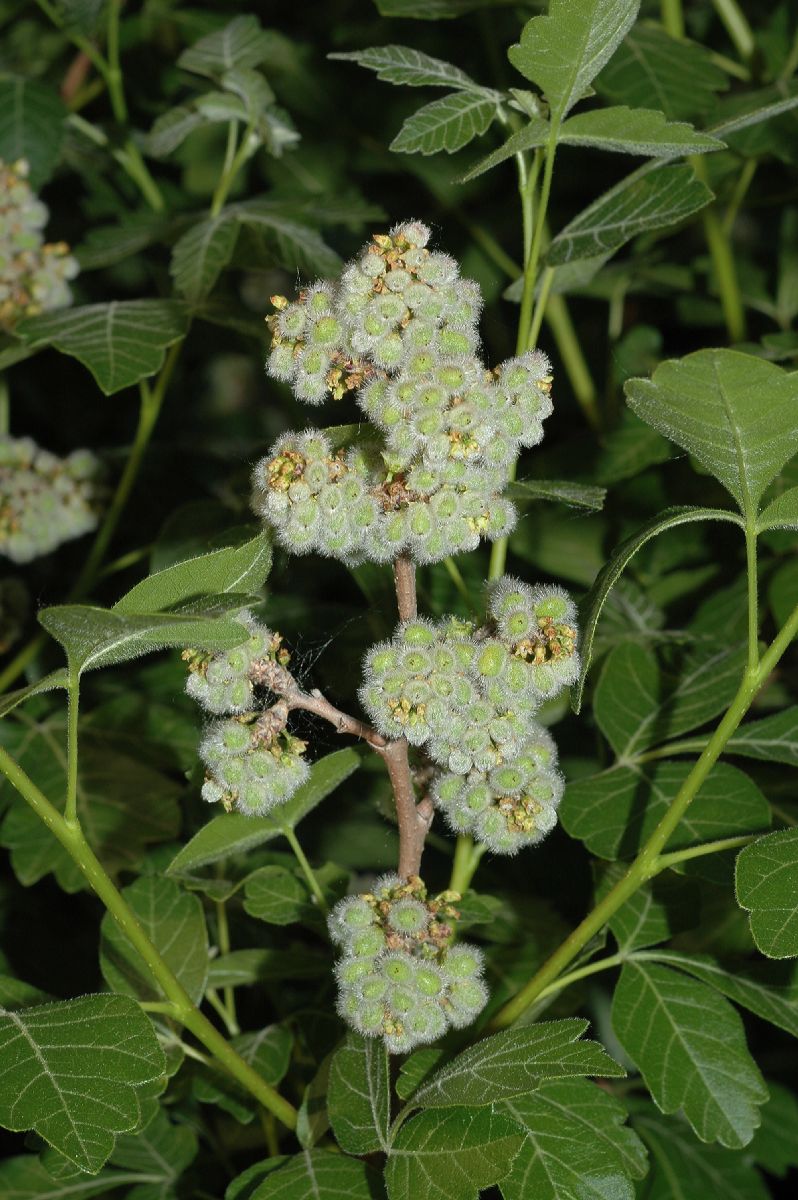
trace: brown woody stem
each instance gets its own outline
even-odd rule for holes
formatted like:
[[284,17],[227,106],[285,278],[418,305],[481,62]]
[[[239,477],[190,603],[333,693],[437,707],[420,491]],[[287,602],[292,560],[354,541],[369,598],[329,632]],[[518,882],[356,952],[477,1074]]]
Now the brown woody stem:
[[394,574],[399,616],[402,622],[415,619],[417,615],[417,604],[415,578],[415,564],[407,555],[401,555],[394,561]]

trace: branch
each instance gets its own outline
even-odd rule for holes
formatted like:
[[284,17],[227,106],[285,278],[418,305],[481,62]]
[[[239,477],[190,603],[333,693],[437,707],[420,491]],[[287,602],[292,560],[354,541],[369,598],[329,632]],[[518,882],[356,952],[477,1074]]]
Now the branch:
[[415,580],[415,563],[406,555],[401,555],[394,561],[394,574],[399,616],[402,622],[415,619],[417,615],[417,604]]

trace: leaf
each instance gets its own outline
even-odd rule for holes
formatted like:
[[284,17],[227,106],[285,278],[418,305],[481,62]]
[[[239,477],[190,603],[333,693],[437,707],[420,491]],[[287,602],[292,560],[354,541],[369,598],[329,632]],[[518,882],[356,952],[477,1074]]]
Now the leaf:
[[458,151],[478,136],[483,135],[499,114],[496,99],[487,93],[457,92],[427,104],[407,119],[390,145],[390,149],[396,152],[430,155],[443,151],[450,153]]
[[161,612],[198,597],[228,593],[253,594],[259,591],[268,576],[272,561],[271,541],[266,533],[260,534],[239,544],[218,549],[183,560],[150,575],[127,592],[113,607],[113,612],[125,614],[147,614]]
[[112,1152],[115,1134],[135,1129],[141,1117],[137,1090],[158,1078],[164,1070],[164,1058],[149,1019],[134,1001],[121,996],[91,995],[77,999],[29,1008],[18,1014],[0,1010],[0,1073],[4,1079],[0,1100],[0,1125],[17,1132],[32,1129],[84,1171],[96,1173]]
[[162,366],[167,348],[184,337],[188,328],[188,316],[182,303],[170,300],[127,300],[67,308],[26,319],[17,326],[15,332],[29,345],[38,348],[47,344],[77,359],[86,366],[105,395],[113,394],[154,375]]
[[529,117],[528,123],[520,129],[515,131],[504,144],[492,152],[474,166],[462,177],[461,182],[468,182],[491,169],[502,162],[512,158],[517,154],[546,144],[550,131],[550,124],[543,117]]
[[[230,1039],[230,1043],[240,1056],[268,1083],[275,1086],[281,1082],[289,1067],[293,1045],[293,1036],[287,1028],[279,1025],[270,1025],[261,1030],[237,1035]],[[199,1069],[194,1081],[193,1093],[200,1102],[217,1106],[229,1113],[240,1123],[250,1123],[258,1112],[257,1101],[217,1062]]]
[[625,105],[596,109],[569,118],[562,127],[559,141],[565,144],[646,156],[668,158],[685,154],[704,153],[724,149],[724,143],[711,135],[697,131],[690,124],[669,121],[662,112],[648,108],[630,108]]
[[348,1033],[345,1040],[332,1057],[330,1069],[327,1102],[330,1121],[337,1140],[343,1150],[354,1155],[362,1155],[378,1151],[388,1152],[389,1146],[390,1108],[391,1093],[388,1056],[382,1039],[365,1038],[356,1033]]
[[558,121],[586,92],[593,79],[612,56],[635,21],[639,7],[639,0],[550,0],[548,15],[531,18],[524,27],[519,44],[512,45],[507,52],[512,65],[543,92],[550,107],[553,120]]
[[80,265],[81,271],[95,270],[120,262],[170,235],[170,221],[154,213],[138,213],[126,217],[117,224],[94,227],[88,230],[83,241],[72,250]]
[[60,668],[32,684],[4,694],[0,698],[0,717],[5,716],[21,703],[34,696],[60,688],[68,688],[68,676],[65,668]]
[[327,1106],[328,1081],[332,1055],[328,1054],[322,1060],[316,1073],[306,1087],[298,1113],[296,1136],[303,1148],[309,1149],[316,1145],[330,1128],[330,1124]]
[[798,956],[798,829],[788,829],[769,834],[746,847],[739,854],[736,865],[736,894],[739,905],[750,912],[751,933],[759,949],[770,958],[784,958]]
[[306,947],[297,947],[287,950],[261,949],[238,950],[220,956],[210,962],[208,986],[216,988],[233,987],[265,982],[284,982],[286,978],[297,979],[310,979],[329,976],[329,954],[310,953]]
[[[108,1189],[118,1183],[116,1171],[105,1171],[93,1176],[83,1175],[71,1180],[66,1188],[63,1180],[53,1178],[34,1154],[25,1154],[0,1160],[0,1194],[7,1200],[65,1200],[65,1195],[71,1200],[81,1200],[94,1196],[104,1200],[108,1193]],[[128,1176],[127,1181],[134,1184],[137,1180],[137,1176]]]
[[410,1054],[400,1066],[399,1075],[395,1083],[396,1094],[402,1099],[408,1099],[423,1081],[429,1078],[445,1056],[445,1052],[442,1048],[428,1047],[422,1047]]
[[163,1108],[159,1108],[155,1118],[149,1122],[143,1131],[137,1134],[125,1134],[118,1138],[110,1159],[113,1165],[140,1173],[150,1179],[150,1183],[136,1190],[134,1200],[164,1200],[173,1195],[173,1186],[185,1170],[194,1160],[198,1151],[197,1135],[189,1125],[173,1123]]
[[646,1200],[770,1200],[770,1193],[757,1171],[752,1167],[749,1156],[733,1152],[716,1145],[704,1145],[697,1141],[684,1121],[678,1119],[664,1120],[652,1106],[647,1106],[633,1116],[634,1126],[651,1150],[650,1188],[646,1193]]
[[261,254],[265,254],[273,263],[293,271],[298,269],[309,276],[335,277],[341,269],[341,259],[324,241],[315,229],[287,216],[281,206],[260,197],[228,206],[226,211],[231,219],[237,221],[252,237]]
[[376,1178],[365,1163],[341,1154],[317,1149],[311,1149],[290,1157],[275,1170],[271,1170],[259,1185],[248,1195],[247,1200],[307,1200],[311,1197],[327,1200],[374,1200]]
[[165,158],[181,145],[189,134],[204,124],[207,118],[193,105],[179,105],[163,113],[157,118],[147,136],[146,149],[149,155],[158,159]]
[[708,187],[697,178],[692,167],[683,164],[659,167],[643,175],[634,173],[594,201],[557,234],[546,252],[546,263],[554,266],[602,254],[613,253],[632,238],[645,231],[664,229],[684,220],[706,206],[714,198]]
[[0,159],[11,164],[23,158],[29,163],[28,180],[33,191],[37,192],[51,177],[60,155],[67,110],[55,90],[33,79],[13,75],[0,80]]
[[759,532],[769,529],[798,529],[798,487],[793,487],[784,492],[769,503],[760,515],[756,525]]
[[603,507],[606,495],[606,489],[585,484],[563,481],[528,479],[512,482],[506,490],[506,494],[517,502],[528,500],[544,500],[562,503],[573,507],[591,511],[600,511]]
[[208,34],[182,53],[177,61],[177,65],[185,70],[215,79],[234,67],[256,67],[267,60],[271,47],[269,37],[261,28],[256,16],[247,15],[236,17],[221,29]]
[[709,49],[682,37],[674,38],[659,25],[641,21],[632,28],[614,56],[595,81],[596,91],[617,103],[638,107],[653,102],[671,120],[690,119],[712,108],[716,93],[728,87],[728,77],[715,63]]
[[295,923],[311,912],[307,891],[295,876],[283,867],[270,865],[253,872],[246,880],[244,887],[245,894],[244,909],[251,916],[271,924],[284,925]]
[[538,1088],[544,1080],[579,1075],[619,1076],[625,1073],[596,1042],[579,1040],[589,1024],[579,1017],[503,1031],[462,1052],[419,1088],[411,1100],[414,1106],[437,1108],[455,1105],[479,1106],[511,1098]]
[[576,1079],[548,1082],[535,1092],[504,1103],[503,1110],[526,1131],[527,1137],[501,1187],[504,1200],[594,1200],[633,1200],[635,1192],[631,1179],[640,1179],[646,1172],[646,1152],[637,1135],[624,1124],[628,1114],[620,1102],[591,1082]]
[[[606,859],[627,858],[636,854],[665,813],[689,774],[693,764],[683,761],[662,761],[641,767],[617,766],[596,775],[569,783],[559,811],[563,826],[570,835],[584,841],[593,854]],[[678,827],[667,842],[667,850],[678,849],[727,836],[765,830],[771,818],[769,805],[753,781],[742,772],[724,762],[714,766]]]
[[660,744],[705,723],[727,707],[736,693],[745,668],[745,647],[709,644],[700,645],[684,657],[670,676],[660,669],[656,657],[648,647],[627,641],[615,648],[607,658],[596,690],[594,702],[597,723],[621,761],[629,761],[651,746]]
[[718,123],[709,130],[713,135],[724,138],[739,131],[771,120],[798,107],[798,93],[762,106],[749,109]]
[[29,1007],[33,1005],[46,1003],[52,999],[49,994],[34,986],[5,973],[0,973],[0,1007],[10,1010]]
[[410,18],[428,20],[453,19],[479,8],[489,7],[502,0],[374,0],[380,15],[387,17]]
[[798,766],[798,706],[792,706],[770,716],[741,725],[727,742],[724,753],[736,754],[755,759],[785,763],[794,766]]
[[583,631],[581,643],[581,668],[579,680],[574,686],[572,701],[574,711],[578,713],[581,709],[585,680],[590,666],[597,625],[610,591],[632,558],[648,541],[662,533],[684,524],[702,520],[725,520],[739,524],[739,518],[733,513],[724,510],[685,506],[670,508],[654,517],[639,530],[619,545],[596,577],[581,605],[581,627]]
[[657,964],[633,961],[625,963],[613,998],[612,1024],[620,1043],[638,1067],[657,1105],[665,1114],[682,1110],[701,1141],[716,1141],[732,1149],[748,1144],[759,1122],[758,1106],[767,1099],[767,1088],[746,1046],[742,1022],[731,1005],[708,986]]
[[354,748],[346,748],[325,756],[313,765],[309,779],[286,804],[280,805],[269,817],[252,817],[236,813],[223,814],[211,820],[181,849],[168,868],[168,874],[188,873],[233,854],[240,854],[272,840],[295,826],[360,766],[361,758]]
[[415,87],[426,86],[452,87],[468,91],[485,91],[464,72],[452,64],[406,46],[392,44],[358,51],[328,54],[328,59],[354,62],[366,69],[376,71],[378,79],[392,84]]
[[792,1167],[798,1166],[798,1098],[786,1088],[769,1080],[770,1100],[761,1108],[762,1123],[756,1132],[749,1148],[750,1155],[771,1174],[784,1178]]
[[391,1149],[385,1171],[388,1200],[406,1200],[410,1197],[422,1197],[426,1200],[477,1200],[479,1191],[505,1178],[523,1141],[523,1134],[519,1127],[507,1117],[483,1108],[479,1110],[461,1109],[423,1112],[401,1126]]
[[650,380],[635,379],[628,381],[625,388],[628,405],[642,419],[697,458],[732,494],[746,518],[753,521],[763,492],[798,449],[798,423],[795,418],[798,401],[798,376],[762,359],[727,349],[697,351],[681,359],[661,363]]
[[[208,937],[203,909],[198,897],[185,891],[174,880],[147,874],[122,890],[122,894],[153,945],[194,1002],[199,1003],[204,995],[208,972]],[[104,980],[112,990],[145,1001],[158,1001],[164,997],[149,968],[110,914],[106,912],[101,925],[100,965]]]
[[86,605],[64,605],[39,610],[38,617],[40,624],[65,648],[71,670],[77,674],[130,660],[140,655],[164,648],[178,646],[210,650],[229,649],[243,642],[248,637],[245,627],[226,617],[174,613],[128,614]]
[[177,291],[190,302],[194,303],[205,298],[212,290],[221,272],[230,262],[238,235],[238,226],[224,210],[216,216],[211,217],[192,226],[180,237],[173,247],[170,269]]
[[[619,951],[627,954],[633,950],[666,941],[683,930],[693,928],[698,922],[700,910],[700,896],[693,882],[665,872],[638,890],[618,908],[609,921],[609,926],[618,944]],[[607,866],[601,874],[596,899],[602,898],[626,873],[626,867],[618,862]]]

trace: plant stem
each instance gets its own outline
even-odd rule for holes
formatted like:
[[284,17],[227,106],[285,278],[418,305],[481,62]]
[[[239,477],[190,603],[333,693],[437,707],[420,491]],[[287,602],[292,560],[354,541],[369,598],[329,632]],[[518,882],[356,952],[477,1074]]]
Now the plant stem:
[[443,564],[461,598],[463,599],[470,611],[475,612],[475,607],[469,589],[453,557],[449,556],[443,560]]
[[682,862],[712,854],[743,847],[756,840],[762,834],[753,834],[726,838],[681,850],[659,855],[658,866],[660,871],[675,866]]
[[748,614],[748,669],[752,672],[756,669],[759,657],[758,636],[758,584],[757,561],[757,532],[755,520],[746,520],[745,532],[747,575]]
[[106,41],[107,65],[105,76],[113,112],[117,121],[122,124],[128,120],[128,112],[124,92],[119,53],[119,29],[122,0],[109,0],[107,18]]
[[153,978],[172,1005],[174,1018],[192,1032],[217,1060],[235,1078],[266,1108],[273,1113],[290,1129],[296,1128],[297,1111],[242,1058],[198,1009],[145,933],[135,916],[97,858],[79,826],[70,825],[4,748],[0,747],[0,770],[62,845],[125,935],[144,960]]
[[0,372],[0,436],[8,436],[10,431],[10,392],[7,377],[4,372]]
[[311,891],[315,898],[321,912],[327,914],[329,910],[326,900],[313,870],[299,842],[293,829],[287,828],[285,832],[285,836],[294,854]]
[[394,561],[394,575],[398,609],[400,622],[413,621],[417,615],[417,603],[415,577],[415,564],[409,556],[402,554]]
[[544,315],[549,301],[549,296],[554,278],[554,268],[548,266],[543,273],[529,333],[529,343],[531,347],[536,345]]
[[481,859],[487,848],[485,845],[476,845],[469,836],[460,835],[457,839],[449,889],[463,895],[468,889]]
[[626,957],[621,952],[595,961],[559,977],[555,982],[549,985],[541,991],[536,999],[541,1000],[564,989],[572,984],[597,973],[622,965]]
[[542,247],[552,180],[560,122],[559,119],[552,121],[547,145],[545,151],[544,167],[539,200],[535,214],[534,232],[530,249],[525,262],[524,283],[524,292],[518,330],[517,353],[522,353],[533,348],[531,317],[540,256]]
[[[733,342],[743,341],[746,332],[744,308],[738,282],[731,243],[717,211],[716,200],[702,210],[702,221],[705,237],[711,258],[729,340]],[[698,179],[708,186],[708,177],[705,163],[701,156],[691,156],[690,162]]]
[[712,0],[713,5],[733,44],[743,60],[747,62],[753,56],[755,49],[755,40],[750,26],[736,0]]
[[66,824],[72,828],[79,827],[77,809],[78,761],[79,699],[80,679],[78,674],[70,670],[67,690],[68,696],[67,757],[67,787],[64,817]]
[[757,159],[751,158],[746,161],[738,178],[722,221],[722,231],[727,238],[731,236],[735,222],[741,206],[755,175],[758,165]]
[[234,147],[237,134],[237,122],[231,122],[228,131],[228,141],[224,165],[212,199],[210,214],[212,218],[218,216],[222,209],[232,186],[239,171],[251,153],[249,142],[252,127],[248,126],[236,151],[231,155],[231,142]]
[[667,33],[676,38],[682,38],[686,35],[681,0],[661,0],[661,13],[662,23]]
[[[231,948],[227,910],[225,901],[216,901],[217,932],[220,954],[224,955],[230,952]],[[234,1036],[240,1032],[238,1024],[236,1011],[235,992],[233,988],[228,986],[223,989],[224,1010],[226,1015],[226,1024],[230,1033]]]
[[592,937],[600,931],[616,911],[649,879],[659,871],[662,851],[758,692],[798,631],[798,605],[794,610],[753,671],[746,670],[737,694],[666,812],[626,873],[572,932],[526,985],[496,1015],[491,1024],[492,1028],[501,1028],[512,1024],[555,980]]

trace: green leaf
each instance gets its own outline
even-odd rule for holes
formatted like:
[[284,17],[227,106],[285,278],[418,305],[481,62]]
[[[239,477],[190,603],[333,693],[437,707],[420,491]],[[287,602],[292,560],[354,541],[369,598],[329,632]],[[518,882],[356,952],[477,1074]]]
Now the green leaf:
[[594,1200],[633,1200],[635,1190],[631,1180],[641,1178],[646,1172],[646,1152],[637,1135],[624,1125],[628,1113],[619,1102],[592,1082],[576,1079],[548,1082],[537,1091],[504,1103],[503,1110],[526,1131],[527,1137],[501,1187],[504,1200]]
[[745,648],[734,646],[700,645],[684,657],[672,675],[661,670],[654,654],[645,646],[626,641],[614,649],[608,657],[601,674],[594,698],[596,721],[621,761],[630,761],[651,746],[664,742],[705,723],[727,707],[737,691],[745,666]]
[[33,191],[37,192],[53,173],[60,154],[67,110],[55,90],[33,79],[15,75],[0,79],[0,159],[12,164],[19,159],[26,159],[29,165],[28,180]]
[[461,182],[468,182],[491,169],[502,162],[512,158],[517,154],[546,144],[550,131],[549,122],[539,117],[530,117],[526,125],[512,134],[502,146],[492,152],[474,166],[462,177]]
[[456,92],[427,104],[407,119],[389,147],[396,152],[430,155],[443,151],[450,153],[458,151],[478,136],[483,135],[499,114],[496,98],[483,92]]
[[550,0],[548,15],[532,17],[523,28],[520,43],[509,47],[508,56],[513,66],[543,92],[550,107],[553,121],[561,119],[570,108],[585,95],[593,79],[612,56],[635,21],[639,7],[639,0]]
[[798,401],[798,376],[760,358],[725,349],[698,351],[682,359],[663,362],[649,380],[635,379],[627,382],[625,389],[629,406],[642,419],[694,456],[727,488],[748,520],[755,520],[761,495],[798,448],[798,423],[795,418]]
[[590,511],[600,511],[603,507],[606,495],[606,489],[585,484],[563,481],[529,479],[511,482],[505,493],[516,502],[543,500],[562,503],[572,507]]
[[[230,1043],[240,1056],[267,1082],[273,1086],[278,1085],[285,1076],[289,1067],[293,1045],[293,1037],[289,1030],[279,1025],[270,1025],[261,1030],[238,1035],[230,1039]],[[225,1070],[216,1063],[199,1069],[194,1081],[193,1093],[201,1103],[212,1104],[223,1109],[242,1123],[249,1123],[255,1118],[258,1108],[257,1101]]]
[[126,300],[68,308],[26,319],[18,325],[15,332],[34,348],[50,345],[77,359],[86,366],[105,395],[110,395],[150,377],[162,367],[167,348],[184,337],[189,325],[187,312],[180,302],[169,300]]
[[747,1050],[742,1022],[732,1006],[712,989],[702,983],[657,964],[634,961],[625,963],[613,998],[612,1024],[620,1043],[638,1067],[659,1109],[668,1114],[682,1110],[699,1138],[735,1149],[747,1145],[760,1121],[758,1108],[767,1098],[768,1093],[758,1069]]
[[724,138],[739,131],[771,120],[798,107],[798,93],[762,106],[751,108],[716,124],[709,130],[713,135]]
[[426,1200],[477,1200],[479,1192],[505,1178],[525,1138],[521,1129],[506,1116],[486,1109],[461,1109],[423,1112],[401,1126],[390,1152],[385,1172],[385,1178],[389,1200],[406,1200],[410,1197],[422,1197]]
[[183,613],[128,614],[85,605],[63,605],[40,610],[38,618],[43,627],[65,648],[72,672],[79,673],[127,661],[140,655],[168,647],[179,646],[210,650],[229,649],[243,642],[248,637],[245,627],[226,617]]
[[[563,826],[570,835],[584,841],[593,854],[606,859],[627,858],[637,853],[665,813],[689,774],[693,764],[681,761],[662,761],[641,767],[617,766],[596,775],[569,783],[559,811]],[[714,766],[682,821],[667,843],[669,851],[724,837],[767,829],[771,821],[770,807],[753,781],[742,772],[723,762]]]
[[739,854],[736,865],[736,892],[739,905],[750,912],[751,931],[758,948],[770,958],[784,958],[798,956],[798,829],[788,829],[769,834],[746,847]]
[[266,982],[283,982],[287,979],[310,979],[329,976],[329,954],[310,953],[306,947],[298,947],[287,950],[261,949],[238,950],[211,960],[209,971],[208,986],[216,988],[234,987]]
[[[146,874],[121,891],[153,945],[194,1002],[199,1004],[204,994],[208,973],[209,950],[208,937],[202,905],[198,897],[185,891],[172,879]],[[110,913],[106,913],[101,925],[100,965],[104,979],[112,990],[145,1001],[158,1001],[165,998],[146,963],[116,923]]]
[[716,92],[728,88],[728,78],[716,63],[708,49],[683,37],[673,38],[658,23],[640,22],[634,26],[616,53],[595,81],[596,91],[617,103],[638,107],[654,102],[670,120],[688,119],[712,109]]
[[356,1033],[350,1033],[331,1059],[327,1102],[330,1121],[337,1140],[343,1150],[356,1156],[379,1151],[387,1152],[389,1147],[390,1101],[391,1093],[388,1056],[382,1039],[365,1038]]
[[690,124],[669,121],[662,112],[648,108],[630,108],[625,105],[592,110],[569,118],[562,127],[559,141],[565,144],[659,158],[667,158],[687,154],[704,153],[724,149],[724,143],[711,135],[697,131]]
[[312,810],[360,766],[361,758],[354,748],[346,748],[329,754],[313,765],[310,778],[286,804],[280,805],[269,817],[252,817],[236,813],[223,814],[211,820],[182,848],[168,868],[168,874],[188,873],[233,854],[240,854],[279,837],[288,829],[292,829]]
[[383,17],[413,18],[428,21],[455,18],[480,8],[489,7],[503,0],[375,0],[376,7]]
[[158,159],[165,158],[181,145],[189,134],[204,124],[207,118],[193,105],[179,105],[161,114],[154,123],[146,138],[146,150],[149,155]]
[[134,1001],[121,996],[89,995],[78,999],[34,1007],[15,1014],[0,1010],[0,1072],[4,1081],[0,1099],[0,1125],[17,1132],[32,1129],[84,1171],[96,1173],[112,1152],[115,1134],[132,1130],[140,1123],[139,1089],[157,1079],[164,1070],[164,1058],[149,1019]]
[[[666,941],[682,930],[693,928],[697,924],[701,898],[693,881],[663,873],[638,890],[615,911],[608,924],[618,944],[619,950],[624,953]],[[608,864],[601,874],[596,899],[602,898],[625,874],[627,869],[622,863]]]
[[365,1163],[338,1153],[315,1149],[311,1149],[290,1157],[275,1170],[271,1170],[259,1185],[248,1195],[247,1200],[307,1200],[311,1197],[327,1200],[374,1200],[377,1178]]
[[[94,1196],[105,1200],[110,1188],[119,1184],[116,1171],[105,1171],[93,1176],[82,1175],[70,1180],[66,1187],[63,1179],[54,1179],[34,1154],[26,1154],[7,1158],[0,1163],[0,1194],[7,1200],[65,1200],[66,1195],[71,1200],[81,1200]],[[138,1176],[127,1177],[127,1182],[134,1183],[138,1182]]]
[[619,545],[596,577],[581,606],[581,627],[583,631],[581,643],[581,670],[579,679],[573,689],[573,711],[580,712],[585,681],[590,664],[597,625],[603,609],[611,590],[627,565],[641,547],[659,534],[684,524],[702,520],[725,520],[739,524],[739,518],[733,513],[722,510],[696,507],[674,507],[659,514]]
[[429,1078],[445,1056],[445,1052],[442,1048],[428,1047],[422,1047],[409,1055],[401,1065],[395,1085],[396,1094],[402,1099],[408,1099],[423,1081]]
[[48,993],[8,974],[0,973],[0,1007],[10,1010],[29,1007],[33,1005],[46,1003],[52,999]]
[[479,1106],[511,1098],[536,1089],[544,1080],[579,1075],[621,1076],[625,1073],[596,1042],[579,1040],[589,1024],[579,1017],[503,1031],[462,1052],[419,1088],[411,1100],[414,1106],[438,1108],[456,1105]]
[[271,543],[267,534],[262,533],[240,544],[219,549],[184,560],[152,574],[129,590],[113,607],[113,612],[133,615],[159,613],[198,597],[219,595],[226,593],[253,594],[259,591],[268,576],[272,561]]
[[244,887],[245,897],[243,907],[249,915],[271,924],[284,925],[295,923],[314,911],[310,907],[307,890],[291,872],[280,866],[270,865],[253,872],[246,880]]
[[185,70],[215,79],[234,67],[257,67],[268,59],[272,43],[255,16],[247,15],[236,17],[221,29],[207,35],[183,52],[178,59],[177,65]]
[[86,231],[85,239],[72,249],[82,271],[95,270],[120,262],[159,241],[168,238],[170,233],[170,223],[168,219],[153,213],[136,213],[126,217],[117,224],[94,227]]
[[328,59],[354,62],[366,69],[376,72],[378,79],[392,84],[415,87],[422,86],[439,86],[479,92],[484,90],[463,71],[451,64],[406,46],[391,44],[358,51],[328,54]]
[[758,531],[780,528],[787,529],[798,529],[798,487],[793,487],[784,492],[767,505],[760,515],[757,524]]
[[230,262],[238,235],[238,225],[223,211],[217,215],[193,225],[179,239],[173,247],[170,269],[177,291],[190,302],[194,303],[205,298],[212,290],[221,272]]
[[762,1123],[756,1132],[749,1148],[750,1155],[771,1174],[784,1178],[792,1167],[798,1166],[798,1098],[786,1088],[769,1080],[770,1099],[762,1108]]
[[633,1115],[634,1126],[651,1151],[651,1165],[646,1200],[770,1200],[770,1193],[757,1171],[751,1165],[750,1156],[730,1151],[716,1145],[705,1145],[697,1141],[684,1121],[677,1118],[663,1119],[652,1106],[639,1106],[641,1110]]
[[341,259],[324,241],[315,229],[286,215],[284,206],[259,197],[226,207],[226,213],[248,233],[261,254],[275,264],[292,271],[297,269],[310,276],[335,277],[341,269]]
[[740,726],[727,743],[725,753],[739,754],[750,758],[784,763],[798,767],[798,706],[793,706],[757,721],[748,722]]
[[65,668],[60,668],[34,683],[5,694],[0,697],[0,717],[5,716],[21,703],[34,696],[60,688],[68,688],[68,676]]
[[697,178],[692,166],[682,165],[660,167],[645,174],[634,173],[594,201],[557,234],[547,251],[546,260],[549,265],[557,265],[614,252],[632,238],[645,231],[665,229],[684,220],[706,206],[714,198],[708,187]]
[[155,1118],[149,1122],[143,1131],[137,1134],[125,1134],[118,1138],[110,1159],[111,1164],[131,1171],[138,1172],[150,1180],[146,1190],[142,1188],[136,1190],[134,1200],[164,1200],[173,1194],[173,1188],[180,1176],[193,1161],[198,1153],[197,1134],[186,1124],[174,1124],[163,1109],[159,1108]]

